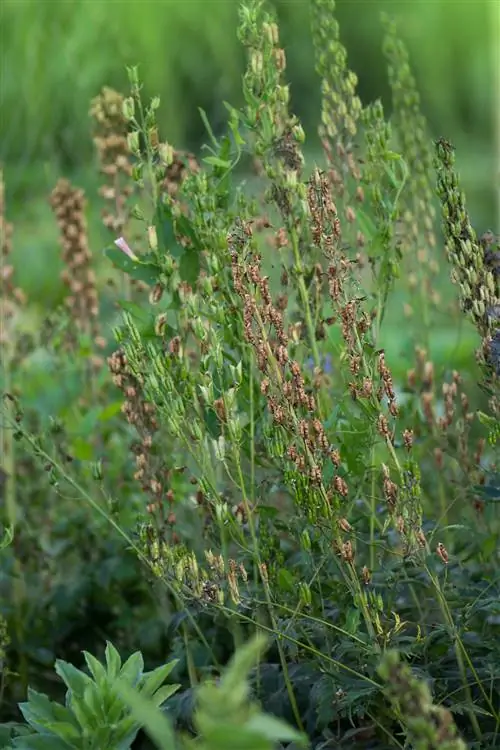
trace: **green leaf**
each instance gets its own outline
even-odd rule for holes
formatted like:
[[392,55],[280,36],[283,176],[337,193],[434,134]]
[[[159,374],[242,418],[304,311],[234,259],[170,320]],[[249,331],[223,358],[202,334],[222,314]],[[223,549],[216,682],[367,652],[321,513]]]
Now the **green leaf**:
[[105,653],[107,669],[108,676],[113,680],[117,678],[122,665],[120,656],[114,645],[107,640],[106,645]]
[[81,731],[72,724],[68,722],[55,722],[47,726],[46,729],[54,733],[58,737],[71,744],[71,740],[77,739],[81,737]]
[[31,715],[36,717],[39,722],[50,722],[59,721],[66,722],[71,720],[71,713],[67,708],[57,703],[50,700],[47,695],[38,692],[28,687],[28,701],[19,706],[22,712],[25,706],[31,713]]
[[177,260],[182,257],[185,251],[184,246],[179,243],[176,238],[175,227],[175,220],[170,205],[165,201],[161,201],[157,207],[156,216],[157,216],[155,225],[160,249],[163,253],[167,253]]
[[256,664],[265,650],[267,642],[267,638],[261,634],[257,634],[246,644],[235,653],[229,663],[219,684],[219,688],[225,692],[230,692],[234,689],[239,688],[242,682],[245,681],[250,671]]
[[163,684],[168,676],[178,663],[179,660],[172,660],[172,661],[155,669],[150,672],[144,674],[139,683],[138,688],[140,690],[141,694],[147,697],[151,697],[156,690]]
[[84,650],[83,654],[87,665],[94,679],[99,686],[106,684],[107,680],[107,675],[105,667],[94,656],[88,652]]
[[351,634],[356,634],[359,629],[361,615],[359,609],[355,608],[351,608],[348,613],[346,619],[345,629]]
[[297,584],[297,580],[289,571],[284,568],[280,568],[278,575],[278,584],[282,590],[290,592],[294,590]]
[[51,734],[40,734],[26,737],[17,738],[13,740],[12,747],[18,750],[74,750],[75,746],[74,744],[70,744],[59,738]]
[[[139,723],[132,715],[128,715],[119,721],[113,733],[113,739],[118,747],[129,748],[134,741],[140,729]],[[124,706],[123,696],[119,695],[120,705]],[[128,704],[125,710],[129,711]]]
[[157,282],[159,273],[159,269],[157,264],[140,261],[134,261],[122,251],[115,247],[110,247],[103,250],[106,257],[118,268],[123,272],[133,278],[141,281],[151,286]]
[[194,285],[199,276],[200,268],[200,255],[198,251],[190,247],[186,249],[179,263],[179,274],[182,280],[185,281],[191,285]]
[[139,680],[140,680],[144,669],[144,661],[141,651],[136,651],[126,661],[122,667],[119,675],[122,681],[125,681],[134,687]]
[[109,695],[108,691],[103,689],[106,685],[101,683],[100,688],[95,684],[90,684],[85,690],[83,698],[83,703],[91,712],[96,724],[101,725],[106,719],[105,704]]
[[201,250],[201,248],[197,233],[192,223],[186,215],[182,214],[176,218],[176,228],[179,234],[189,239],[191,243],[196,249]]
[[98,721],[91,707],[85,703],[83,695],[81,696],[70,694],[68,705],[82,729],[91,732],[98,726]]
[[159,707],[164,704],[167,700],[179,690],[181,686],[180,684],[173,684],[169,685],[165,685],[157,690],[153,695],[151,699],[155,706]]
[[232,161],[224,160],[215,156],[204,157],[203,161],[209,165],[213,166],[218,167],[225,170],[230,169],[232,165]]
[[118,690],[124,701],[129,707],[132,714],[141,726],[155,743],[160,750],[174,750],[176,745],[174,733],[169,721],[164,715],[161,710],[154,706],[152,702],[144,697],[136,690],[132,688],[123,681],[119,681],[118,686]]
[[305,735],[274,716],[268,715],[262,713],[252,716],[245,724],[245,730],[253,731],[269,740],[273,742],[295,742],[300,744],[306,748],[309,744],[308,738]]
[[69,663],[62,660],[56,660],[55,665],[55,670],[58,675],[75,696],[82,697],[86,686],[92,683],[91,678],[83,672],[79,670]]

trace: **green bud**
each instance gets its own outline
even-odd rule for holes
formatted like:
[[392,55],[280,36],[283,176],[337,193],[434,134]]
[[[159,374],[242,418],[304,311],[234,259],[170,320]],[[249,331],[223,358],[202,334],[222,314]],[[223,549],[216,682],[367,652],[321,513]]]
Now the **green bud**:
[[139,134],[137,131],[133,131],[127,134],[127,141],[129,150],[132,154],[137,155],[139,154]]
[[124,118],[128,121],[133,120],[135,112],[135,107],[134,100],[132,97],[128,97],[123,100],[122,109]]
[[312,604],[312,597],[309,585],[302,581],[299,585],[299,599],[302,605],[308,607]]
[[310,537],[308,532],[305,528],[301,534],[301,544],[302,548],[306,551],[310,551],[311,549],[311,542]]

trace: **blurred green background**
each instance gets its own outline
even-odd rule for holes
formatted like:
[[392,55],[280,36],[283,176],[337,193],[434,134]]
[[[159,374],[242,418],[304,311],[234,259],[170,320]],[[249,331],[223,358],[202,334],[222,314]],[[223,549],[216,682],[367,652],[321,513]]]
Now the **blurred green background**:
[[[1,12],[2,76],[0,91],[0,162],[4,164],[9,216],[15,223],[15,257],[21,286],[46,304],[54,304],[59,294],[54,270],[58,262],[57,232],[46,198],[59,176],[68,177],[89,191],[91,236],[97,249],[108,240],[99,225],[100,206],[96,194],[98,180],[90,135],[89,102],[105,84],[127,92],[126,65],[139,63],[146,96],[160,95],[162,104],[159,115],[163,135],[177,147],[197,150],[205,137],[197,106],[204,107],[216,131],[224,125],[223,98],[238,106],[244,54],[236,37],[239,0],[129,0],[3,0]],[[457,161],[467,190],[474,223],[478,229],[498,229],[494,183],[495,166],[493,96],[495,65],[499,65],[494,29],[499,4],[493,0],[408,0],[338,0],[337,13],[350,64],[360,78],[360,94],[365,104],[379,97],[390,112],[390,97],[383,54],[380,13],[383,9],[399,20],[400,33],[407,43],[433,137],[445,136],[458,147]],[[308,0],[275,0],[292,88],[293,108],[305,124],[310,152],[317,154],[316,129],[319,111],[319,85],[315,75],[310,33]]]

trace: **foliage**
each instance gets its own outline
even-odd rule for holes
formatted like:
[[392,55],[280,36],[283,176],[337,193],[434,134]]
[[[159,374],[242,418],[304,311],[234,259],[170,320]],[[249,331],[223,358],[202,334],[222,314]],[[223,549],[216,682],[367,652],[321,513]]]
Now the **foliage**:
[[177,689],[178,685],[162,685],[176,664],[171,662],[150,672],[144,672],[144,662],[140,652],[136,652],[123,663],[114,646],[107,642],[104,665],[88,652],[84,652],[86,664],[91,676],[61,660],[56,660],[55,671],[67,687],[65,706],[55,703],[45,695],[32,690],[28,690],[28,701],[19,706],[30,732],[23,727],[2,726],[4,743],[13,728],[16,736],[9,747],[21,748],[28,750],[39,748],[65,749],[70,748],[93,748],[112,747],[118,750],[126,750],[131,747],[141,725],[134,717],[130,708],[121,696],[121,689],[136,690],[139,699],[150,700],[154,706],[161,706]]
[[[47,668],[55,654],[77,661],[82,638],[96,645],[111,638],[123,650],[138,642],[157,665],[166,651],[179,658],[175,673],[180,687],[165,709],[175,729],[195,735],[197,744],[222,747],[238,726],[243,747],[268,747],[306,736],[313,748],[432,746],[449,739],[450,747],[495,748],[499,723],[498,416],[499,238],[475,231],[448,140],[432,143],[405,48],[388,18],[384,44],[395,113],[389,121],[379,100],[364,107],[341,38],[333,0],[313,0],[310,11],[316,71],[321,82],[321,167],[305,159],[306,132],[292,108],[277,17],[258,1],[240,7],[238,37],[246,56],[241,108],[225,102],[226,127],[219,132],[200,108],[208,142],[201,157],[174,148],[160,136],[158,98],[145,99],[137,67],[129,67],[130,96],[106,89],[92,103],[107,245],[98,265],[90,250],[84,195],[67,182],[58,182],[50,200],[60,229],[65,304],[28,341],[18,335],[17,322],[29,304],[13,282],[14,267],[3,274],[4,349],[2,447],[6,458],[5,525],[15,535],[3,554],[3,612],[11,637],[3,695],[9,712],[28,685],[50,684]],[[134,710],[123,721],[148,727],[153,738],[174,736],[147,702],[106,678],[98,687]],[[271,644],[264,661],[252,669],[262,642],[238,650],[255,633],[267,633]],[[464,329],[460,348],[443,349],[435,331],[440,324],[446,340]],[[44,401],[47,375],[63,389],[58,402]],[[102,677],[104,667],[86,653],[87,665]],[[251,182],[240,179],[240,169],[258,174]],[[65,710],[76,711],[73,687]],[[1,250],[10,254],[11,227]],[[440,208],[444,242],[435,223]]]

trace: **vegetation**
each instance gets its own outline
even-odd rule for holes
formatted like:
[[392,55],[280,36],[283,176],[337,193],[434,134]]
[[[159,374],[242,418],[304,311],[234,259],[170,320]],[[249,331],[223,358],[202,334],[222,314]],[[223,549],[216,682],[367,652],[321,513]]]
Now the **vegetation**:
[[2,496],[4,501],[1,586],[2,746],[21,748],[253,748],[495,748],[499,733],[499,517],[500,239],[491,231],[475,231],[455,165],[455,150],[445,137],[432,144],[405,47],[391,18],[384,17],[384,48],[395,112],[389,122],[380,101],[363,107],[340,35],[334,0],[313,0],[310,11],[316,71],[320,82],[322,164],[308,163],[304,155],[305,130],[291,110],[285,57],[275,16],[259,1],[241,6],[237,36],[246,56],[241,109],[224,102],[228,127],[216,135],[204,110],[199,110],[209,138],[202,159],[163,140],[157,121],[159,98],[144,99],[137,68],[129,68],[130,94],[106,88],[91,102],[92,134],[101,179],[102,223],[110,238],[102,256],[91,251],[85,191],[61,178],[49,198],[60,235],[64,302],[29,336],[19,323],[35,300],[18,287],[9,255],[15,236],[1,195]]

